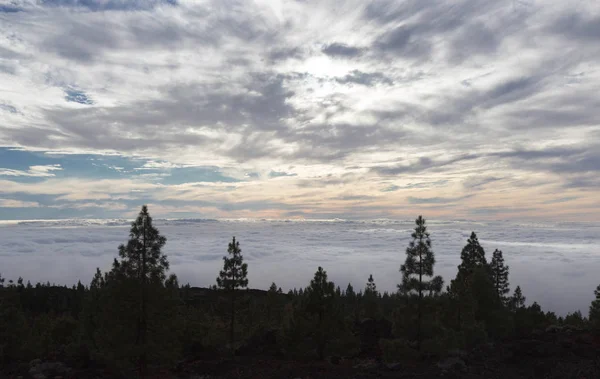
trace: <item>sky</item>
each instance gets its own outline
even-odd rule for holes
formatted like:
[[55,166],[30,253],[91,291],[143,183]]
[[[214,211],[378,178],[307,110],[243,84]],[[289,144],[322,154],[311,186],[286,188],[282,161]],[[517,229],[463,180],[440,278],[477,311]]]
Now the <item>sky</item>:
[[213,0],[0,0],[0,219],[131,218],[146,203],[155,218],[409,219],[423,213],[428,219],[599,221],[600,201],[600,7],[596,0],[319,1]]

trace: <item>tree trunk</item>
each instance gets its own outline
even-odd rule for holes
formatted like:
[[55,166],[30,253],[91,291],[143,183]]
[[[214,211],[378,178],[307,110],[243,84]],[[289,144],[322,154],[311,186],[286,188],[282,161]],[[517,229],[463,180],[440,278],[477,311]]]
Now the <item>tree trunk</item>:
[[230,335],[230,345],[232,352],[233,355],[235,355],[234,343],[235,337],[234,327],[235,323],[235,290],[232,290],[231,297],[231,304]]
[[417,347],[419,351],[421,347],[421,328],[422,310],[421,308],[422,304],[422,294],[423,290],[422,285],[422,278],[423,274],[422,265],[422,237],[421,235],[419,245],[419,291],[418,310],[417,333]]

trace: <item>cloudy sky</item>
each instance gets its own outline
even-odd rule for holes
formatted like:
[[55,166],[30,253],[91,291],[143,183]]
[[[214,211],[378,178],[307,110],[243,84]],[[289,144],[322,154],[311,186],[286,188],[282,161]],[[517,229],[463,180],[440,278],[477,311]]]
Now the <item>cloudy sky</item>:
[[600,7],[596,0],[319,1],[55,0],[0,0],[0,219],[131,217],[146,202],[154,217],[263,218],[411,218],[419,212],[436,219],[524,219],[597,221],[600,209],[600,32]]

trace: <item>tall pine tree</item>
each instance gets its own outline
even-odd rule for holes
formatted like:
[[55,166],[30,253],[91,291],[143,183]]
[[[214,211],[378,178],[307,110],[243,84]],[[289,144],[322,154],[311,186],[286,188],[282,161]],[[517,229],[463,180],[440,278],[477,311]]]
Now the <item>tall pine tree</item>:
[[506,294],[510,291],[508,279],[509,271],[509,267],[504,264],[503,254],[501,250],[496,249],[493,253],[492,259],[490,265],[494,286],[499,300],[504,304],[508,303],[507,302]]
[[[169,266],[167,256],[162,252],[167,240],[155,227],[145,204],[131,225],[128,242],[119,246],[119,257],[114,260],[112,269],[102,278],[99,269],[92,283],[93,291],[98,291],[96,306],[103,313],[97,322],[98,331],[94,338],[102,346],[102,350],[117,360],[131,353],[137,354],[138,375],[142,378],[146,377],[148,361],[166,358],[171,353],[167,351],[168,340],[175,337],[175,328],[169,323],[173,322],[175,306],[171,296],[173,292],[167,291],[167,282],[176,282],[175,276],[167,277]],[[129,338],[134,339],[133,346],[130,346]]]
[[335,304],[335,294],[334,283],[328,280],[326,271],[319,267],[306,290],[307,297],[306,302],[306,311],[316,316],[316,324],[314,336],[315,340],[319,359],[323,359],[329,336],[332,330],[330,321],[335,320],[332,314]]
[[247,270],[247,264],[243,262],[243,257],[241,253],[241,249],[237,240],[233,237],[232,242],[229,243],[228,248],[229,257],[223,256],[224,266],[216,280],[219,288],[228,292],[231,300],[230,333],[230,345],[233,352],[234,350],[233,346],[235,339],[235,306],[236,290],[248,287]]
[[402,274],[402,284],[398,287],[403,293],[408,294],[415,293],[418,295],[417,300],[417,340],[418,346],[420,349],[421,338],[422,316],[422,307],[423,297],[425,292],[433,289],[432,283],[435,283],[435,289],[440,288],[444,285],[441,277],[436,277],[431,280],[424,280],[424,277],[433,277],[433,267],[435,263],[434,253],[431,249],[431,240],[427,228],[425,219],[420,215],[415,221],[416,226],[411,236],[413,240],[409,244],[406,250],[406,259],[400,270]]

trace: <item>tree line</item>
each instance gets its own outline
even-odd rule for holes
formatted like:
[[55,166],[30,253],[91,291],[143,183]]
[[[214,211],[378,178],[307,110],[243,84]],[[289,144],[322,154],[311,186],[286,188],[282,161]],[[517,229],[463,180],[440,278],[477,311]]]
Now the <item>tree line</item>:
[[127,243],[121,245],[109,271],[97,270],[89,285],[78,283],[71,288],[38,283],[34,286],[20,278],[15,282],[0,277],[0,360],[2,364],[51,357],[83,367],[98,365],[110,368],[125,377],[147,378],[149,369],[169,366],[185,357],[207,354],[226,355],[239,353],[258,335],[267,331],[275,334],[279,353],[291,357],[312,357],[322,359],[329,355],[353,355],[361,351],[361,342],[355,331],[365,319],[381,321],[390,325],[392,331],[379,344],[386,359],[439,353],[453,349],[469,348],[486,342],[522,337],[551,326],[567,325],[578,328],[600,329],[600,284],[596,290],[587,319],[578,311],[559,318],[552,312],[544,312],[536,302],[528,307],[519,285],[510,296],[509,272],[502,251],[495,249],[489,262],[476,234],[472,232],[461,252],[461,261],[456,275],[445,288],[443,277],[434,275],[435,257],[425,218],[418,216],[401,266],[397,292],[379,292],[372,274],[368,276],[364,288],[356,291],[350,283],[344,290],[330,281],[324,268],[319,267],[307,286],[284,293],[274,282],[267,291],[248,290],[248,266],[244,261],[239,239],[232,238],[214,286],[204,289],[179,284],[177,276],[169,272],[169,262],[163,250],[167,240],[154,225],[147,207],[143,206],[137,218],[132,222]]

